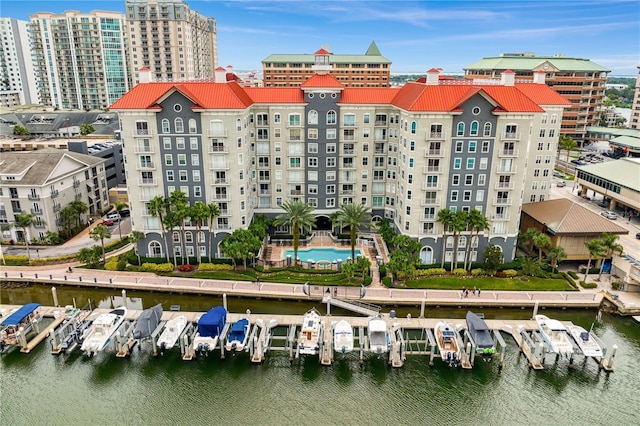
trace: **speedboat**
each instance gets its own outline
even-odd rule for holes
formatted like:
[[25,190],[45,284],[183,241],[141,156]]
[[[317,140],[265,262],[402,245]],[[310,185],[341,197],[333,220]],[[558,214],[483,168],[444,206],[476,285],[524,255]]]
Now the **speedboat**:
[[379,355],[388,352],[390,343],[390,338],[388,335],[387,325],[385,320],[381,316],[377,316],[369,320],[367,331],[368,331],[368,336],[370,351]]
[[551,349],[551,351],[562,356],[570,357],[573,353],[573,346],[568,336],[566,327],[559,320],[550,319],[543,315],[536,315],[535,319],[542,337]]
[[352,326],[345,320],[341,320],[335,324],[333,329],[334,345],[334,351],[345,354],[351,352],[353,349],[354,344],[353,331]]
[[304,315],[303,322],[298,341],[298,352],[302,355],[317,355],[319,352],[319,345],[320,333],[322,326],[320,319],[322,319],[318,311],[314,308],[313,308]]
[[594,334],[577,325],[572,325],[567,327],[569,332],[584,355],[590,357],[600,357],[604,356],[604,351]]
[[466,315],[467,330],[471,338],[475,344],[476,354],[481,355],[484,361],[490,361],[495,351],[495,345],[489,328],[484,320],[484,315],[475,313],[468,311]]
[[149,337],[154,332],[161,320],[163,312],[162,304],[157,304],[157,305],[142,312],[136,321],[132,335],[133,339],[141,339]]
[[164,329],[157,342],[157,346],[163,351],[173,348],[181,335],[187,324],[187,318],[183,314],[168,321],[167,322]]
[[198,321],[198,330],[193,341],[193,347],[198,353],[205,354],[214,350],[218,343],[220,335],[226,322],[226,309],[221,306],[216,306],[200,317]]
[[21,333],[26,336],[32,329],[34,323],[40,322],[41,316],[38,310],[41,304],[35,303],[30,303],[19,308],[6,317],[0,324],[0,352],[3,352],[7,348],[14,345],[17,345]]
[[96,354],[104,349],[110,342],[113,335],[123,323],[128,309],[124,307],[120,307],[105,314],[98,316],[87,331],[84,337],[81,349],[86,355],[91,356]]
[[461,349],[459,343],[459,337],[457,332],[444,321],[440,321],[436,325],[434,330],[437,344],[441,355],[441,358],[451,366],[458,366],[461,361]]
[[226,342],[225,349],[230,352],[232,351],[239,352],[243,351],[246,346],[249,337],[250,323],[248,318],[244,317],[234,323],[231,328]]

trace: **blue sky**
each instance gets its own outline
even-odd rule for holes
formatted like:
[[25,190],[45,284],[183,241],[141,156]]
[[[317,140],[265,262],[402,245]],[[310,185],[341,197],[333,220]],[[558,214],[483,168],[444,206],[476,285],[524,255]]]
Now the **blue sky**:
[[[433,67],[443,68],[446,73],[460,73],[464,67],[486,56],[495,56],[503,52],[533,52],[541,56],[562,53],[567,56],[587,58],[612,70],[611,75],[636,76],[640,62],[640,6],[637,0],[565,1],[450,1],[388,1],[336,0],[332,1],[284,0],[194,0],[188,2],[191,8],[216,19],[218,30],[219,62],[224,66],[231,64],[237,70],[259,70],[263,59],[273,53],[312,53],[322,46],[329,45],[333,53],[348,54],[363,54],[372,40],[376,42],[382,54],[392,61],[392,72],[422,72]],[[1,0],[0,16],[27,20],[30,13],[45,11],[57,13],[67,10],[89,11],[98,9],[124,12],[124,0],[54,1],[23,1]]]

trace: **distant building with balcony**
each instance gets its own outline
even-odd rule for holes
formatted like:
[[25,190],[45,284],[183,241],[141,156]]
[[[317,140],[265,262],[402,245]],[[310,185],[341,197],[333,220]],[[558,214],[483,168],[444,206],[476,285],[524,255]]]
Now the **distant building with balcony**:
[[31,46],[27,29],[28,22],[9,18],[0,18],[0,106],[5,107],[26,104],[39,104],[39,99],[31,53]]
[[264,87],[299,87],[316,73],[319,68],[325,69],[331,73],[337,81],[345,87],[390,87],[390,77],[391,61],[383,56],[373,41],[363,55],[353,54],[334,54],[323,48],[320,49],[313,54],[272,54],[263,60],[263,79]]
[[632,129],[640,129],[640,66],[638,66],[639,71],[636,79],[634,97],[632,108],[631,117],[629,122],[628,127]]
[[[53,149],[18,152],[4,152],[0,164],[0,224],[11,224],[15,222],[15,215],[21,213],[29,213],[34,215],[34,224],[29,230],[29,239],[44,240],[47,231],[59,232],[62,225],[60,211],[69,205],[72,201],[81,200],[88,205],[88,215],[96,215],[108,205],[107,184],[103,160],[92,156]],[[12,227],[3,231],[2,240],[24,241],[23,230]]]
[[584,144],[587,126],[594,126],[598,124],[603,110],[603,102],[609,70],[587,59],[567,57],[563,55],[545,56],[536,56],[532,51],[523,53],[504,53],[496,57],[487,57],[464,68],[466,79],[482,80],[499,78],[504,71],[509,70],[515,72],[515,78],[530,78],[537,72],[544,72],[547,85],[571,102],[571,107],[566,109],[563,114],[560,132],[574,138],[580,145]]

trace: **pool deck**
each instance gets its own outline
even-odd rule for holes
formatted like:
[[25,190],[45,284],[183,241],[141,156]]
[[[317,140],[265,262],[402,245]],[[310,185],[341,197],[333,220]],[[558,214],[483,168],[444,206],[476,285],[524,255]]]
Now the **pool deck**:
[[[332,248],[342,250],[350,250],[350,246],[336,243],[327,235],[316,235],[310,242],[305,245],[300,245],[299,250],[303,250],[311,248]],[[265,251],[269,254],[264,260],[271,261],[281,261],[286,258],[285,251],[293,249],[292,244],[284,245],[279,245],[275,243],[270,243],[266,245],[270,250]],[[376,249],[373,247],[365,247],[356,243],[355,249],[360,250],[361,254],[369,258],[372,265],[376,265]],[[304,262],[307,260],[303,257],[299,256],[300,260]]]

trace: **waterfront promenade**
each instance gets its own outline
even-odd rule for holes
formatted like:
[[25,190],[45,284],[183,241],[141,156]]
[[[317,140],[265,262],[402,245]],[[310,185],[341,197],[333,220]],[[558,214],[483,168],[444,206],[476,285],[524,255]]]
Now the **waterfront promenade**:
[[[336,298],[360,300],[371,303],[386,305],[403,305],[450,306],[503,307],[533,307],[537,302],[540,307],[573,308],[598,308],[603,298],[601,291],[609,286],[603,283],[599,288],[574,291],[483,291],[478,295],[471,292],[465,297],[461,290],[404,289],[396,288],[390,289],[379,286],[366,288],[366,294],[361,298],[361,288],[354,287],[311,285],[307,287],[308,294],[305,294],[303,285],[268,282],[232,281],[159,276],[149,273],[95,270],[74,268],[72,274],[67,271],[68,265],[50,265],[38,267],[15,267],[3,266],[0,273],[0,282],[34,282],[42,284],[112,288],[116,291],[154,291],[174,293],[203,294],[282,299],[297,300],[322,300],[328,290]],[[619,303],[629,308],[640,307],[640,294],[620,292],[616,293]],[[473,288],[473,282],[470,278],[470,287]],[[589,277],[590,282],[597,276]]]

